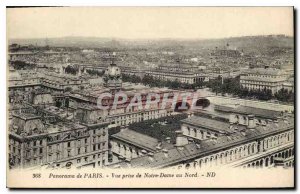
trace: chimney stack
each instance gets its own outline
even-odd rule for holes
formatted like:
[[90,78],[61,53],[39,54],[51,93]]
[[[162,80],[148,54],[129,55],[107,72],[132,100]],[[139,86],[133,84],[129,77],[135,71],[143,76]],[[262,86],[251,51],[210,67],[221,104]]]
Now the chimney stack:
[[141,151],[142,155],[146,155],[147,153],[147,151],[145,150],[143,150]]
[[126,127],[122,126],[120,128],[120,132],[121,132],[125,131]]
[[162,151],[164,154],[167,159],[169,157],[168,152],[168,150],[167,149],[163,149]]
[[254,115],[248,115],[248,126],[246,126],[250,129],[257,127],[256,126],[256,124],[254,120]]
[[269,124],[270,124],[274,121],[272,119],[268,119],[267,122]]
[[162,149],[161,145],[162,145],[161,141],[156,147],[156,150],[159,151]]
[[130,164],[131,160],[132,159],[127,158],[126,157],[125,162],[130,168],[131,164],[131,162]]
[[188,143],[190,143],[188,144],[193,143],[194,139],[193,141],[193,138],[188,138]]
[[188,113],[188,118],[194,116],[194,114],[195,113],[192,112]]
[[118,159],[120,161],[124,161],[126,159],[122,156],[119,156]]
[[171,138],[170,137],[166,137],[166,141],[167,143],[171,143]]
[[183,132],[180,130],[179,130],[175,132],[176,134],[176,144],[175,146],[177,147],[181,147],[188,144],[188,141],[186,137],[184,135],[183,137]]
[[150,160],[153,161],[155,159],[153,158],[154,154],[150,152],[148,154]]

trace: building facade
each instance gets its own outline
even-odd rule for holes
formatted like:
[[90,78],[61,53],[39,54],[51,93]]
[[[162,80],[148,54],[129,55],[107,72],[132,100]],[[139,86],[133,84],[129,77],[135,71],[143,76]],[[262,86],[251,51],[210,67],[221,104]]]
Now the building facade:
[[250,69],[246,71],[241,75],[240,80],[240,85],[244,88],[246,88],[250,90],[271,90],[273,95],[274,94],[284,87],[284,83],[286,82],[287,78],[285,74],[280,70],[278,69],[274,69],[266,67],[264,68],[258,68]]

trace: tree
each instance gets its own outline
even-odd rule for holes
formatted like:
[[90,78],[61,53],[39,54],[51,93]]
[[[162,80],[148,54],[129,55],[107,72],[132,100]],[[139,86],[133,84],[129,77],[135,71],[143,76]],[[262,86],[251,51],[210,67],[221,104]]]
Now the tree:
[[66,87],[64,91],[67,92],[71,92],[72,90],[72,88],[70,87]]

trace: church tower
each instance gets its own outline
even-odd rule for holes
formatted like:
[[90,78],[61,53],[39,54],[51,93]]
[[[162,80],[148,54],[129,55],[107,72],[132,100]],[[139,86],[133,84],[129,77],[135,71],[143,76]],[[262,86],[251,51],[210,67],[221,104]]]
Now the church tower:
[[104,86],[108,88],[113,92],[121,90],[122,86],[122,82],[121,71],[119,67],[114,63],[115,55],[115,53],[113,53],[111,64],[106,68],[104,75]]

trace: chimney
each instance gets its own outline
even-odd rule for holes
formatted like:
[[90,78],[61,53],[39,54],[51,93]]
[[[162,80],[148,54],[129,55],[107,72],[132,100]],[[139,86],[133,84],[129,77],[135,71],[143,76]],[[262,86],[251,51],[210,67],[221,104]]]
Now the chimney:
[[141,151],[142,155],[146,155],[147,153],[147,151],[145,150],[143,150]]
[[267,122],[268,124],[272,124],[273,120],[272,119],[268,119]]
[[211,142],[212,140],[214,144],[217,143],[217,137],[213,136],[211,138]]
[[130,168],[131,164],[130,161],[131,163],[131,159],[127,158],[126,160],[125,158],[125,162]]
[[153,155],[154,157],[154,154],[150,152],[148,154],[149,160],[153,161],[154,159]]
[[280,126],[278,124],[278,120],[276,119],[273,121],[276,127]]
[[163,149],[162,152],[163,152],[165,157],[168,158],[169,157],[168,150],[167,149]]
[[125,131],[126,127],[122,126],[121,125],[120,132],[121,132]]
[[156,150],[159,151],[162,149],[161,145],[163,144],[161,142],[157,144],[159,145],[156,146]]
[[254,120],[254,115],[248,115],[248,126],[246,126],[250,129],[257,127],[256,126],[256,124]]
[[188,117],[191,117],[195,115],[193,114],[195,113],[191,112],[189,114],[188,112]]
[[188,143],[190,144],[194,142],[193,138],[188,138]]
[[118,156],[118,160],[122,162],[126,159],[122,156]]
[[184,135],[183,137],[183,132],[181,130],[177,130],[176,132],[175,130],[176,136],[176,145],[174,146],[179,147],[181,147],[188,144],[188,141],[186,137]]
[[171,138],[170,137],[166,137],[166,142],[170,144],[171,142]]

